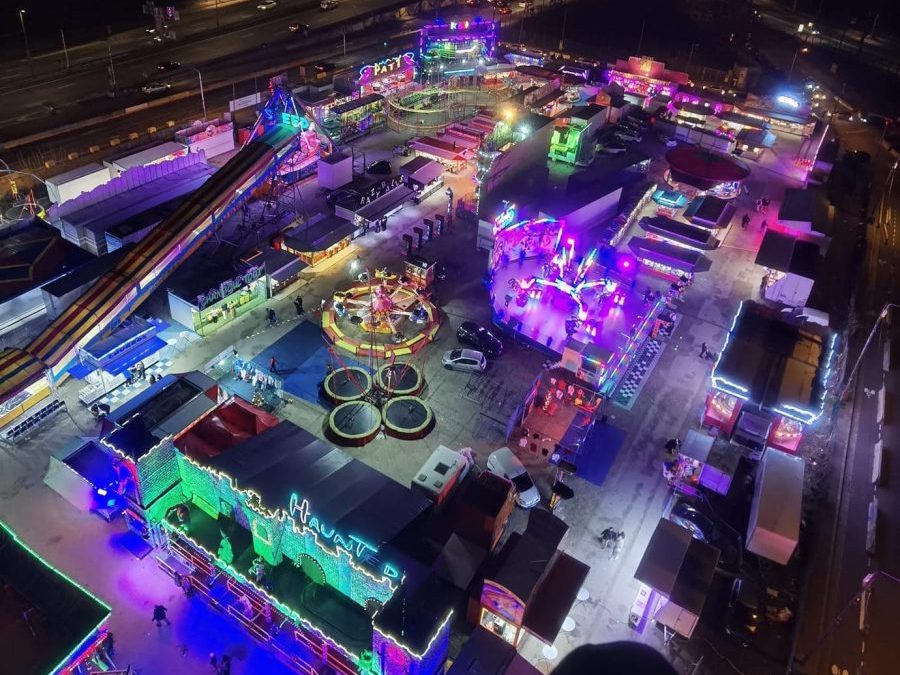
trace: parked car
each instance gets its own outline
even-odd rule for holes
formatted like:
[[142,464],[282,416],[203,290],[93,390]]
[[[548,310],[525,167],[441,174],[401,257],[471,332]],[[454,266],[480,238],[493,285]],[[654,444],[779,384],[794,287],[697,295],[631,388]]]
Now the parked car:
[[323,11],[327,11],[336,8],[338,5],[338,0],[321,0],[320,5],[320,9]]
[[487,366],[487,362],[484,354],[476,350],[464,349],[455,349],[445,352],[442,358],[442,363],[445,368],[451,370],[457,370],[467,372],[483,372]]
[[736,578],[733,582],[729,598],[725,621],[725,632],[745,647],[750,644],[759,626],[761,620],[762,600],[762,588],[756,581],[744,578]]
[[625,128],[618,128],[614,134],[614,137],[619,138],[617,139],[633,142],[640,142],[643,137],[636,132],[632,130]]
[[480,351],[486,356],[490,358],[495,358],[500,356],[503,352],[503,345],[501,341],[486,328],[472,321],[465,321],[459,327],[457,333],[457,337],[460,342],[471,346]]
[[466,5],[470,7],[476,7],[480,6],[481,2],[481,0],[466,0]]
[[502,15],[508,15],[512,13],[512,10],[509,5],[505,2],[496,2],[496,10],[497,14]]
[[626,150],[626,146],[619,142],[614,142],[603,144],[604,145],[598,144],[597,151],[601,153],[613,155],[623,154]]
[[687,502],[681,501],[674,506],[669,515],[670,520],[689,530],[694,538],[714,546],[720,550],[719,566],[725,569],[739,570],[742,564],[742,557],[743,543],[740,536],[730,528],[706,514]]
[[141,90],[143,94],[148,95],[163,93],[171,89],[171,84],[164,82],[150,82],[142,86]]
[[533,482],[526,468],[509,447],[503,447],[490,454],[487,463],[487,467],[490,472],[504,477],[512,482],[516,491],[516,503],[523,508],[531,508],[540,503],[540,494]]
[[677,140],[673,137],[661,137],[660,140],[667,148],[673,148],[677,146]]
[[180,63],[176,61],[165,61],[157,64],[157,71],[161,73],[169,72],[177,70],[181,67]]
[[535,1],[531,0],[519,0],[518,5],[519,7],[523,9],[527,9],[533,7]]
[[311,28],[309,24],[297,22],[291,22],[288,26],[290,32],[295,33],[300,33],[307,36]]
[[326,203],[331,206],[335,206],[339,202],[359,196],[358,191],[346,188],[331,191],[326,197]]
[[390,175],[392,172],[392,167],[390,161],[386,160],[379,160],[370,164],[367,169],[367,173],[381,175]]
[[263,0],[257,4],[257,9],[261,11],[266,11],[277,7],[277,0]]

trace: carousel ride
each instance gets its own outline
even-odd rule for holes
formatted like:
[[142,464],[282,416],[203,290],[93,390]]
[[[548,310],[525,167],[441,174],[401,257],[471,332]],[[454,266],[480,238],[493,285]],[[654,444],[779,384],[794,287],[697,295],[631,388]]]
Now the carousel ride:
[[[325,432],[332,441],[340,445],[361,446],[373,440],[381,433],[400,439],[424,438],[434,426],[434,415],[427,403],[418,397],[425,385],[421,368],[415,364],[421,349],[434,338],[440,323],[440,312],[430,299],[429,285],[433,276],[421,274],[421,265],[415,265],[413,272],[399,276],[384,269],[376,272],[370,280],[365,274],[356,286],[334,293],[332,307],[323,312],[323,329],[331,342],[329,372],[322,383],[322,399],[335,406],[327,418]],[[368,358],[368,366],[344,361],[340,350]],[[397,361],[397,356],[408,356],[407,362]]]
[[335,345],[357,356],[388,358],[412,354],[428,344],[434,337],[440,325],[440,313],[431,300],[427,286],[407,275],[400,277],[384,269],[376,271],[373,279],[365,279],[347,290],[334,292],[332,306],[324,311],[322,319],[324,332]]

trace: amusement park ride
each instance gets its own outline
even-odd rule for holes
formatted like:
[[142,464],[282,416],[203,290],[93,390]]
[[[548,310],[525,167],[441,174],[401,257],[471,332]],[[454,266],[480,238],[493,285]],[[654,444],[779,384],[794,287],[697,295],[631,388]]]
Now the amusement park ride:
[[641,297],[633,291],[638,271],[636,259],[629,255],[618,254],[611,248],[592,247],[585,255],[578,256],[575,237],[566,236],[563,222],[552,218],[520,219],[515,205],[507,203],[503,211],[495,220],[493,230],[494,242],[490,263],[490,275],[493,287],[492,302],[496,322],[507,331],[559,356],[574,344],[589,345],[595,361],[588,379],[607,394],[612,390],[629,362],[652,329],[663,302],[654,296]]
[[133,312],[186,260],[219,230],[225,220],[245,204],[257,188],[281,170],[282,165],[300,155],[313,166],[322,146],[330,147],[327,137],[320,136],[318,143],[312,142],[310,121],[302,114],[290,94],[275,80],[270,85],[271,97],[247,143],[200,188],[193,193],[147,237],[130,250],[120,263],[95,282],[24,348],[7,348],[0,351],[0,404],[11,400],[25,423],[30,415],[47,407],[46,400],[57,403],[54,386],[76,362],[80,350],[105,337]]

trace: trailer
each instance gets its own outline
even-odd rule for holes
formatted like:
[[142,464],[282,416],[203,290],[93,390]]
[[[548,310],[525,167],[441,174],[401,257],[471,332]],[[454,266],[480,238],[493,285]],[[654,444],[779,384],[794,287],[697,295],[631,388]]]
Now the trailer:
[[804,460],[768,446],[760,461],[757,472],[755,490],[748,527],[746,549],[756,554],[783,565],[788,563],[797,546],[800,528],[804,469]]
[[93,162],[50,178],[45,181],[50,201],[55,204],[61,204],[106,183],[111,179],[109,168],[97,162]]

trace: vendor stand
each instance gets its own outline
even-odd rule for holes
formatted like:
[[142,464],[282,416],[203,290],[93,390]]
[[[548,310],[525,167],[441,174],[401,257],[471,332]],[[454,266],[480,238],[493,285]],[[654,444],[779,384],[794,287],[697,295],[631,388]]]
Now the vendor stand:
[[733,448],[726,440],[694,430],[689,430],[683,442],[677,448],[674,454],[668,454],[664,462],[663,472],[670,486],[677,492],[693,496],[697,496],[701,487],[723,495],[727,494],[741,454],[740,450]]

